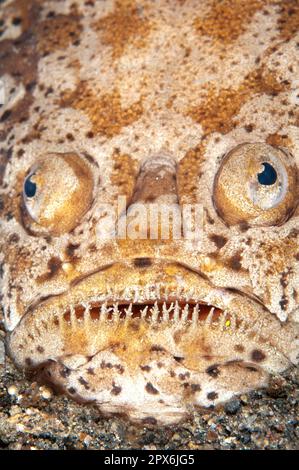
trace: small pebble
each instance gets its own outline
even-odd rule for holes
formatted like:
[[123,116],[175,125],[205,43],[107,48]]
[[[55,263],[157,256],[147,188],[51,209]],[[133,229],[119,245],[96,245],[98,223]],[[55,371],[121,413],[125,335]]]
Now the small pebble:
[[231,400],[225,404],[225,412],[232,415],[237,413],[240,409],[241,408],[241,404],[240,400],[236,399],[232,400]]
[[46,400],[52,399],[51,398],[53,394],[52,390],[49,388],[45,386],[43,386],[39,388],[40,393],[42,398],[43,398]]
[[8,387],[7,391],[10,396],[16,396],[18,394],[18,390],[16,386],[14,385],[12,385]]
[[213,442],[217,440],[218,436],[218,435],[213,429],[209,429],[207,433],[207,441]]
[[24,432],[25,430],[25,426],[21,423],[17,423],[16,426],[16,430],[19,432]]

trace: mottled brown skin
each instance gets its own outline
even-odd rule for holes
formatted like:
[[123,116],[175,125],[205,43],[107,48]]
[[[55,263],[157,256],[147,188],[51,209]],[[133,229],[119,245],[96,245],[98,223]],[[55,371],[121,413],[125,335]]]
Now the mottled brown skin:
[[[299,209],[298,204],[299,126],[298,99],[299,6],[297,0],[236,0],[84,1],[7,0],[1,3],[0,50],[0,72],[7,97],[0,109],[1,292],[7,331],[7,350],[19,368],[35,371],[74,399],[97,403],[103,413],[126,413],[132,420],[168,424],[184,418],[197,406],[214,406],[239,393],[267,385],[270,373],[278,373],[298,362]],[[133,240],[99,240],[97,232],[108,220],[101,208],[105,202],[116,206],[117,196],[126,196],[131,223],[133,203],[143,202],[148,212],[152,202],[199,203],[203,209],[203,228],[200,243],[177,239]],[[260,188],[256,181],[264,161],[278,165],[276,187]],[[24,193],[24,182],[31,173],[39,191],[30,202]],[[167,312],[172,302],[178,306]],[[151,314],[141,312],[147,306]]]

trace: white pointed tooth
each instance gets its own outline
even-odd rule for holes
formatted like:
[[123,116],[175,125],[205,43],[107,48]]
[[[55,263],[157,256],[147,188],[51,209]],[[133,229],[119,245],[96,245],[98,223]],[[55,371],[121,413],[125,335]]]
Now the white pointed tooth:
[[119,311],[118,304],[117,302],[113,304],[112,311],[112,318],[114,322],[117,322],[119,319]]
[[108,310],[107,306],[107,302],[105,302],[101,305],[100,314],[100,321],[105,321],[107,317]]
[[196,304],[193,309],[192,316],[192,322],[195,326],[198,323],[199,313],[200,312],[198,304]]
[[174,322],[179,322],[180,318],[180,309],[181,311],[179,304],[177,300],[174,305]]
[[109,320],[113,319],[111,318],[113,313],[113,307],[108,307],[107,310],[107,316],[108,320]]
[[84,323],[85,327],[88,327],[90,323],[90,304],[88,304],[84,303],[83,305],[84,309]]
[[[151,298],[154,299],[152,300],[157,299],[157,292],[160,293],[160,289],[159,285],[154,284],[151,289]],[[159,295],[160,297],[160,294]]]
[[131,289],[130,287],[126,287],[124,291],[124,299],[127,300],[131,298]]
[[137,285],[135,288],[134,286],[134,292],[133,303],[137,303],[139,300],[139,289]]
[[148,304],[141,312],[141,317],[142,319],[146,318],[148,310]]
[[152,306],[151,311],[151,318],[153,323],[156,323],[158,319],[159,315],[159,309],[157,301],[156,301],[154,305]]
[[174,302],[171,302],[170,306],[169,306],[168,311],[169,313],[173,312],[171,311],[174,310]]
[[170,321],[169,320],[169,312],[167,308],[166,302],[164,302],[162,306],[162,318],[164,322]]
[[186,304],[183,310],[182,315],[182,320],[183,322],[187,321],[189,312],[189,304]]
[[212,307],[210,310],[205,322],[206,322],[207,325],[209,325],[213,322],[213,318],[215,310],[215,307]]
[[133,312],[132,308],[133,304],[131,303],[130,303],[128,308],[126,308],[124,309],[126,316],[126,318],[130,318],[132,316]]

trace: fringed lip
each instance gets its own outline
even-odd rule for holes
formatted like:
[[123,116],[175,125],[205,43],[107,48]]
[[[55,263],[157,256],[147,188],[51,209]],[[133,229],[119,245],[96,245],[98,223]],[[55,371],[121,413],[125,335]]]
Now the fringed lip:
[[[67,356],[80,356],[91,357],[99,351],[108,348],[120,341],[128,345],[135,337],[137,348],[139,343],[169,342],[169,348],[178,330],[193,330],[197,336],[203,331],[211,327],[220,331],[239,328],[241,318],[250,317],[250,322],[256,315],[255,310],[259,309],[250,299],[214,286],[205,278],[177,263],[159,261],[145,271],[142,267],[129,271],[125,264],[119,263],[102,270],[96,271],[71,286],[67,291],[41,299],[33,304],[27,310],[8,338],[8,346],[11,356],[20,367],[30,368],[50,359],[54,360]],[[240,302],[245,308],[240,316]],[[171,347],[175,355],[175,345]]]

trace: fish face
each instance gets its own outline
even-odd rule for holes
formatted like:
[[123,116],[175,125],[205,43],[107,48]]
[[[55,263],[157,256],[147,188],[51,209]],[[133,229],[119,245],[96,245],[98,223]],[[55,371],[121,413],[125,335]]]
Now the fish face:
[[[191,415],[195,407],[213,407],[241,393],[267,385],[270,373],[279,373],[298,362],[298,235],[299,231],[298,186],[299,144],[297,98],[298,8],[295,4],[288,29],[284,23],[288,1],[226,2],[157,2],[103,2],[95,8],[92,2],[76,5],[71,2],[14,2],[2,8],[7,24],[17,8],[22,19],[20,27],[8,27],[0,43],[2,57],[1,72],[7,98],[2,107],[1,259],[2,263],[1,288],[7,334],[7,351],[18,367],[31,372],[78,401],[96,403],[104,414],[120,413],[143,423],[171,424]],[[228,29],[218,18],[227,17]]]

